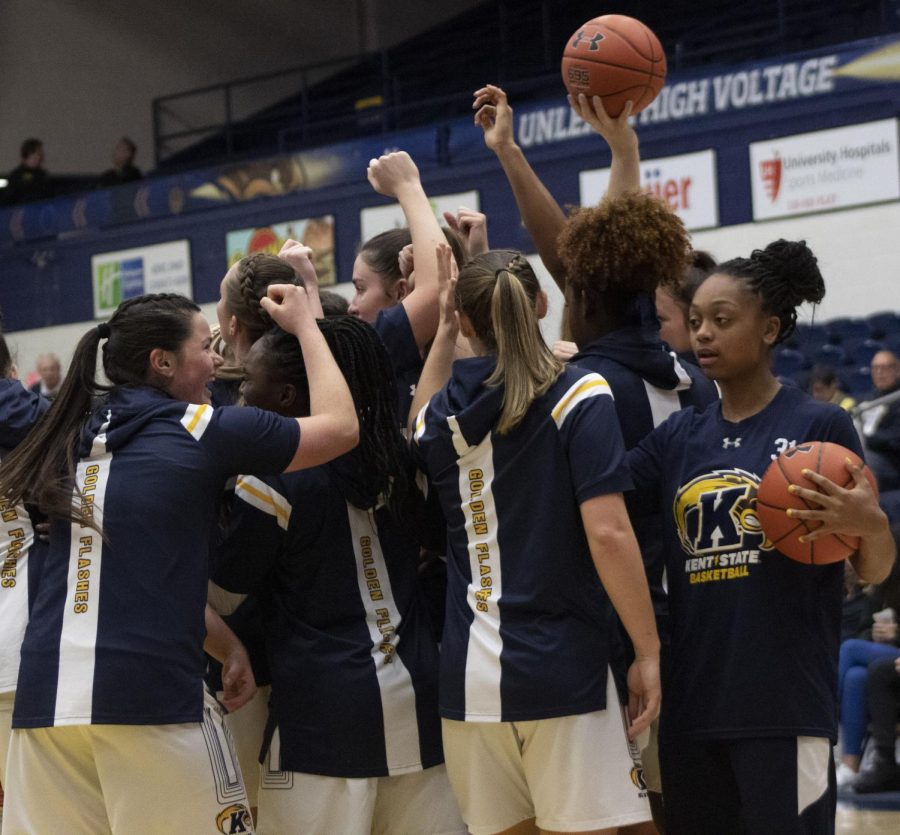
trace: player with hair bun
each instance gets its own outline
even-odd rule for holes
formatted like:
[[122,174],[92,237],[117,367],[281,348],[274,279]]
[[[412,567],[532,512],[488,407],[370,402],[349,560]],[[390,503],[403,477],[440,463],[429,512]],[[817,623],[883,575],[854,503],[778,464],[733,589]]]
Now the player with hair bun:
[[[437,489],[448,527],[448,595],[441,655],[440,704],[447,769],[469,831],[477,835],[509,831],[614,832],[616,827],[649,819],[649,808],[638,784],[610,667],[611,609],[618,611],[638,653],[629,671],[631,724],[626,733],[633,738],[648,726],[657,713],[658,641],[647,584],[621,493],[630,486],[623,466],[624,450],[608,383],[599,375],[558,361],[542,340],[538,322],[547,302],[529,262],[518,252],[496,249],[474,257],[452,281],[449,247],[440,247],[441,320],[416,392],[412,453]],[[453,362],[457,330],[469,339],[476,356]]]
[[[703,410],[689,409],[676,413],[631,451],[628,458],[636,487],[654,493],[665,520],[662,528],[671,612],[671,653],[663,669],[664,702],[659,730],[667,835],[806,833],[834,833],[835,796],[832,745],[836,736],[838,647],[840,638],[843,564],[805,565],[783,556],[766,538],[755,511],[756,490],[771,461],[782,451],[805,441],[833,441],[861,454],[860,443],[848,414],[838,406],[815,401],[797,388],[783,387],[770,371],[769,352],[794,331],[799,304],[820,302],[826,289],[815,258],[805,243],[779,240],[749,256],[721,263],[693,294],[689,321],[694,351],[704,372],[719,385],[723,399]],[[889,571],[896,552],[887,519],[861,469],[847,462],[853,485],[845,489],[814,473],[808,476],[825,494],[797,486],[791,487],[812,509],[788,511],[792,517],[823,523],[806,537],[811,540],[836,532],[860,537],[860,550],[849,560],[864,582],[879,582]]]
[[[123,301],[110,320],[89,330],[79,342],[61,391],[43,420],[0,465],[0,495],[11,504],[29,502],[51,519],[50,537],[23,643],[8,766],[3,828],[10,835],[40,832],[213,832],[223,819],[252,832],[245,791],[217,703],[204,693],[204,646],[224,663],[227,706],[253,687],[246,656],[206,606],[210,533],[227,477],[242,472],[265,474],[315,466],[349,451],[358,441],[358,422],[349,390],[313,318],[305,291],[289,285],[270,286],[262,305],[268,315],[297,336],[310,376],[312,415],[297,420],[250,408],[211,408],[208,387],[220,358],[212,351],[209,324],[192,301],[172,293],[142,296]],[[110,386],[97,380],[97,359],[102,347],[103,370]]]

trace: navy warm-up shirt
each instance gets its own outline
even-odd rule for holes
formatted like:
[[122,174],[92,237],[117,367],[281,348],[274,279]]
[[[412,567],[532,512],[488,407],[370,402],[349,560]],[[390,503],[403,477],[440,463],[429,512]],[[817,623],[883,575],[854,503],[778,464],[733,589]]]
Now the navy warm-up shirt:
[[761,412],[736,424],[723,419],[719,402],[700,412],[691,409],[676,413],[627,455],[636,488],[655,492],[666,521],[663,528],[672,630],[670,658],[664,669],[661,733],[668,737],[835,736],[837,713],[837,667],[843,588],[843,564],[806,565],[785,557],[767,541],[756,514],[756,490],[772,459],[787,448],[808,441],[831,441],[861,454],[860,442],[848,414],[838,406],[817,402],[798,389],[783,387]]
[[417,585],[418,544],[401,531],[386,507],[367,511],[347,500],[359,461],[352,453],[324,466],[264,479],[241,476],[237,482],[235,506],[227,535],[220,549],[220,566],[213,579],[228,591],[258,594],[264,619],[272,682],[271,717],[279,732],[279,747],[275,761],[279,770],[352,778],[392,776],[421,770],[443,762],[440,721],[437,707],[438,651]]
[[417,384],[423,368],[423,359],[415,338],[405,308],[401,303],[379,311],[374,327],[385,346],[390,357],[396,381],[398,414],[401,425],[405,427]]
[[[666,350],[657,337],[647,335],[638,325],[621,329],[600,338],[581,349],[572,360],[573,364],[602,375],[611,388],[626,450],[632,449],[657,426],[678,410],[692,406],[701,409],[718,399],[718,390],[697,366],[681,362],[676,355]],[[668,629],[666,595],[663,585],[664,555],[659,530],[663,520],[657,505],[635,490],[626,494],[626,505],[642,554],[661,639],[667,641]]]
[[[22,504],[13,505],[0,497],[0,634],[4,635],[0,648],[0,692],[8,692],[15,689],[18,675],[20,648],[28,619],[29,601],[29,589],[33,590],[36,577],[34,554],[34,533],[31,519]],[[21,442],[50,406],[47,399],[23,387],[19,381],[11,379],[0,379],[0,456],[4,456]]]
[[605,708],[610,606],[590,554],[580,514],[580,504],[599,495],[622,492],[630,486],[618,422],[608,384],[601,376],[569,366],[543,396],[534,402],[520,424],[503,436],[493,430],[502,406],[503,388],[484,386],[495,365],[495,357],[478,357],[454,362],[451,380],[417,416],[413,453],[438,490],[448,526],[448,597],[441,657],[441,713],[446,718],[470,721],[524,721],[589,712]]
[[86,724],[168,724],[200,721],[202,715],[208,540],[227,476],[240,472],[270,473],[283,471],[297,450],[299,431],[298,421],[255,409],[186,404],[150,387],[123,387],[115,390],[85,423],[78,447],[75,502],[102,527],[104,538],[92,527],[65,522],[55,522],[23,646],[13,725],[20,728]]

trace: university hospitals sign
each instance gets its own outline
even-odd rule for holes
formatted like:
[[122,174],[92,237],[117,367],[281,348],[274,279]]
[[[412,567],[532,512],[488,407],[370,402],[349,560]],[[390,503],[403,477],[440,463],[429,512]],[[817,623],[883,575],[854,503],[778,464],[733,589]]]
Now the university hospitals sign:
[[830,130],[819,131],[752,143],[750,149],[753,219],[761,220],[900,199],[900,156],[898,152],[898,119],[886,119]]

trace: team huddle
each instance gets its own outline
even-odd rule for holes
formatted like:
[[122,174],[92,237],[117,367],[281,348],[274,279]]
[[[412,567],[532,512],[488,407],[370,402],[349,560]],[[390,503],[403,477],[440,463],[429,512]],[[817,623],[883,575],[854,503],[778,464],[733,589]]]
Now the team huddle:
[[[564,213],[521,154],[504,91],[489,85],[475,93],[475,119],[504,170],[535,248],[566,299],[565,341],[548,348],[540,331],[548,299],[523,253],[488,247],[485,217],[465,209],[440,227],[410,156],[399,151],[371,161],[367,175],[375,191],[399,201],[408,225],[363,242],[353,268],[354,295],[346,315],[320,295],[310,249],[290,241],[279,255],[248,255],[224,275],[214,329],[193,302],[174,294],[134,297],[82,338],[54,405],[10,379],[10,354],[0,345],[0,490],[5,551],[0,606],[8,642],[0,671],[0,765],[6,801],[2,833],[415,833],[654,832],[685,834],[834,832],[834,765],[843,564],[802,565],[782,555],[761,530],[754,511],[759,480],[778,451],[805,441],[830,441],[863,453],[848,413],[778,382],[768,353],[794,330],[800,303],[821,301],[826,285],[806,244],[786,240],[720,264],[694,250],[682,223],[662,202],[640,192],[638,140],[626,117],[609,118],[600,100],[580,96],[571,107],[609,143],[613,156],[608,192],[600,205]],[[848,463],[850,487],[812,475],[821,492],[796,488],[809,508],[790,512],[812,524],[811,540],[836,532],[861,538],[851,565],[868,582],[883,580],[895,559],[888,521],[860,467]]]

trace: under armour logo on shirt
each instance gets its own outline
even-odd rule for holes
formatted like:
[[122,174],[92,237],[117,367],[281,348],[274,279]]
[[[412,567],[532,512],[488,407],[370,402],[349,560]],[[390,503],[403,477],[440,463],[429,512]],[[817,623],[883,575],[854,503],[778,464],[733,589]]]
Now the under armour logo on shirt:
[[741,444],[741,439],[740,437],[733,439],[727,437],[723,438],[722,445],[723,449],[734,448],[739,448]]

